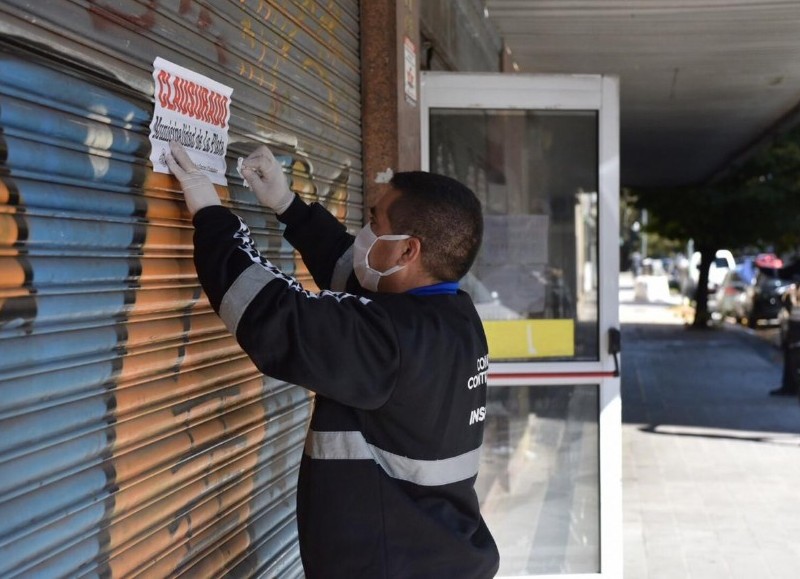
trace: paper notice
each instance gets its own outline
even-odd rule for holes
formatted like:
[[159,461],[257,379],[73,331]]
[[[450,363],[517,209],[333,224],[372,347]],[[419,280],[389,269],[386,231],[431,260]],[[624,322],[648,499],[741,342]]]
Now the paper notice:
[[150,129],[151,153],[150,158],[155,172],[170,173],[165,161],[169,142],[174,140],[180,142],[196,165],[207,174],[212,182],[219,185],[227,186],[225,157],[228,143],[228,127],[232,89],[197,73],[157,57],[154,62],[153,76],[155,83],[155,107]]
[[404,37],[404,91],[407,103],[412,106],[416,106],[417,100],[417,64],[416,47],[413,41],[409,37]]

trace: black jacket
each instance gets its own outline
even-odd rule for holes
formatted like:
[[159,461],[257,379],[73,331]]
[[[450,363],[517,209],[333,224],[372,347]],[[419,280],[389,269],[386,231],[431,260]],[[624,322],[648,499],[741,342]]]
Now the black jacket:
[[344,286],[353,293],[327,291],[310,294],[259,254],[243,221],[220,206],[205,208],[195,215],[195,265],[211,304],[259,369],[270,376],[304,386],[317,394],[298,482],[297,512],[301,555],[307,577],[388,579],[393,578],[485,578],[494,576],[500,563],[496,546],[480,514],[474,487],[482,441],[486,399],[487,344],[479,317],[466,293],[427,295],[367,293],[362,290],[352,274],[352,235],[319,204],[309,206],[298,199],[280,218],[288,225],[284,236],[298,249],[320,288]]

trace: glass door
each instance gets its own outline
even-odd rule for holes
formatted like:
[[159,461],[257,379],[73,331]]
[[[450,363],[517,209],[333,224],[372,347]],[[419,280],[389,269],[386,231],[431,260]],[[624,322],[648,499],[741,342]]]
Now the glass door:
[[622,569],[620,407],[617,351],[619,246],[618,241],[619,143],[618,82],[611,77],[449,73],[427,72],[422,75],[422,168],[459,179],[478,194],[484,209],[484,242],[475,264],[460,286],[472,296],[484,323],[490,350],[488,404],[482,466],[477,485],[483,513],[501,549],[500,577],[619,577]]

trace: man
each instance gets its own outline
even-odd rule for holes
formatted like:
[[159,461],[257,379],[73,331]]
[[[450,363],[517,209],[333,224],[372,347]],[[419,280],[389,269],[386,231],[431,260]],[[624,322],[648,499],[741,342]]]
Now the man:
[[781,297],[783,307],[787,310],[787,319],[784,323],[781,345],[783,350],[783,368],[781,386],[775,389],[770,390],[769,394],[773,396],[788,396],[797,397],[800,392],[800,304],[798,300],[799,293],[797,288],[800,281],[800,260],[795,260],[791,263],[777,269],[776,277],[781,280],[791,280],[793,285],[785,291]]
[[481,516],[474,487],[482,442],[486,395],[487,344],[478,315],[468,295],[457,289],[457,280],[467,273],[479,249],[482,233],[481,206],[471,191],[451,178],[419,172],[396,174],[382,197],[370,209],[370,220],[355,239],[319,204],[308,205],[291,192],[280,167],[267,147],[260,147],[243,164],[242,173],[261,203],[272,209],[286,226],[285,237],[298,249],[316,282],[326,290],[313,295],[258,254],[245,223],[222,206],[210,181],[195,167],[180,145],[172,143],[169,166],[180,181],[195,225],[195,266],[211,304],[259,369],[268,375],[304,386],[317,394],[298,479],[297,514],[301,558],[308,578],[486,578],[495,575],[499,562],[496,546]]

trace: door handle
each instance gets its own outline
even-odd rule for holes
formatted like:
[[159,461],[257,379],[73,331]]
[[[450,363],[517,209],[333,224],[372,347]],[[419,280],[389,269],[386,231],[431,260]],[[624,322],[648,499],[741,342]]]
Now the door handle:
[[621,332],[619,328],[609,328],[608,333],[608,354],[613,356],[615,368],[614,374],[615,378],[620,376],[619,355],[621,351]]

